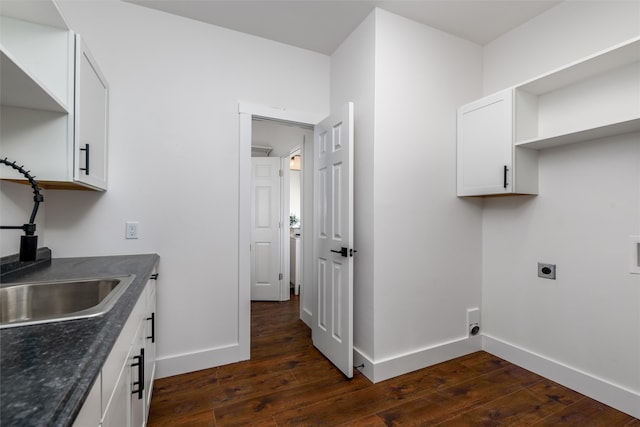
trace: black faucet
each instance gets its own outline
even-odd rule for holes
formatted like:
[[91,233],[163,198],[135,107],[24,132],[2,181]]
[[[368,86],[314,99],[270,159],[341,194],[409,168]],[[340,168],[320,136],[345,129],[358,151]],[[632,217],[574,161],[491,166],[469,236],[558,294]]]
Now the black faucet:
[[36,225],[34,222],[39,207],[39,203],[44,201],[44,198],[40,191],[38,184],[28,171],[24,169],[24,166],[18,166],[15,161],[11,162],[5,157],[4,159],[0,159],[0,163],[4,164],[16,170],[26,177],[33,189],[34,195],[34,206],[28,223],[21,226],[0,226],[0,229],[20,229],[24,231],[25,235],[21,236],[20,247],[19,261],[23,262],[36,260],[37,250],[37,236],[35,235]]

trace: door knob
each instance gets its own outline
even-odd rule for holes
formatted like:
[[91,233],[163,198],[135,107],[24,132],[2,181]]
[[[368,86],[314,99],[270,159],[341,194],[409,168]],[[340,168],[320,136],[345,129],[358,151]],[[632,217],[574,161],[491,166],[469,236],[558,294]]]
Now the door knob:
[[330,252],[337,253],[341,254],[341,256],[346,257],[353,257],[357,250],[353,249],[349,249],[345,247],[341,247],[341,249],[339,250],[330,250]]
[[348,248],[342,246],[340,250],[330,250],[330,252],[337,253],[341,254],[341,256],[346,257],[348,256]]

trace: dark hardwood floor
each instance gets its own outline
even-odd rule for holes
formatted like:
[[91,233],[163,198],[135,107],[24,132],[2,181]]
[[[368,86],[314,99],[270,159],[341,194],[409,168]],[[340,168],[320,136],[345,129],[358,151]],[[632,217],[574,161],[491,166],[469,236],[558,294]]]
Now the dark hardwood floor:
[[348,380],[313,347],[309,330],[298,318],[298,299],[294,297],[290,302],[252,302],[252,327],[251,360],[157,380],[154,389],[148,426],[384,426],[407,425],[470,426],[567,426],[640,427],[640,420],[636,419],[485,352],[479,352],[375,384],[356,371],[355,378]]

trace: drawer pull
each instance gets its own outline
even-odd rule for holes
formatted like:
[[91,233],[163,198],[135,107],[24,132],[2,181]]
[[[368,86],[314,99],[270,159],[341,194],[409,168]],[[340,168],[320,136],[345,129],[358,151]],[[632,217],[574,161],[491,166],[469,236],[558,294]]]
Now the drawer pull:
[[144,349],[140,349],[140,354],[133,357],[136,362],[130,365],[138,368],[138,381],[134,381],[133,384],[134,387],[137,387],[137,389],[132,389],[132,394],[138,394],[138,399],[142,399],[144,390]]
[[151,317],[149,317],[145,320],[150,320],[151,322],[151,335],[146,337],[146,338],[151,340],[152,343],[155,343],[155,313],[154,311],[151,315]]
[[508,186],[507,178],[508,170],[509,170],[507,165],[504,165],[503,170],[503,188],[505,188],[505,190]]
[[84,171],[85,171],[85,175],[89,175],[90,173],[90,146],[87,142],[87,144],[85,144],[85,148],[81,148],[78,150],[86,152],[85,153],[85,168],[79,168],[79,170]]

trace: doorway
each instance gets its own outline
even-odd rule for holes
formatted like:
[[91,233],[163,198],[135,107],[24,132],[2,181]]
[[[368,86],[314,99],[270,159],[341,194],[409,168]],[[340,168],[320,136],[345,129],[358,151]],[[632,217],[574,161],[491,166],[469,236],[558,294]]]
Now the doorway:
[[[251,218],[251,158],[252,130],[253,118],[260,118],[289,123],[301,124],[310,128],[323,119],[322,115],[284,109],[280,109],[247,103],[239,103],[239,176],[238,180],[239,190],[238,208],[239,214],[238,243],[238,320],[239,324],[238,337],[239,350],[245,359],[250,358],[250,335],[251,299],[250,284],[251,232],[250,228]],[[301,228],[303,235],[306,223],[312,231],[313,205],[313,138],[305,140],[302,150],[302,168],[305,172],[303,179],[303,190],[302,211],[305,221]],[[312,239],[305,239],[302,246],[303,260],[302,277],[303,283],[313,284],[313,269],[312,258],[313,250]],[[299,298],[299,307],[300,317],[308,327],[312,328],[313,298],[312,288],[306,292],[303,286]]]
[[304,184],[303,149],[305,141],[312,141],[314,129],[310,126],[253,116],[251,125],[251,301],[284,301],[290,298],[291,290],[297,296],[304,281],[302,275],[303,264],[302,235],[304,221],[302,205]]
[[[302,284],[302,269],[303,265],[302,254],[302,247],[303,241],[301,229],[301,225],[303,220],[302,215],[303,181],[302,158],[302,150],[301,150],[303,144],[294,151],[289,154],[289,181],[288,185],[289,191],[289,229],[290,233],[289,238],[289,255],[287,259],[289,260],[289,279],[291,291],[295,295],[299,295]],[[287,182],[283,183],[287,188]]]
[[311,114],[241,103],[239,107],[239,177],[238,278],[239,326],[238,343],[246,358],[250,358],[251,266],[251,163],[252,127],[254,118],[267,119],[313,128],[313,138],[303,139],[301,160],[302,164],[304,188],[301,214],[304,219],[300,231],[305,236],[305,223],[309,224],[309,237],[303,240],[303,261],[299,316],[311,329],[314,346],[342,371],[350,379],[353,375],[353,256],[357,252],[353,247],[353,182],[354,110],[353,103],[349,102],[325,118]]

